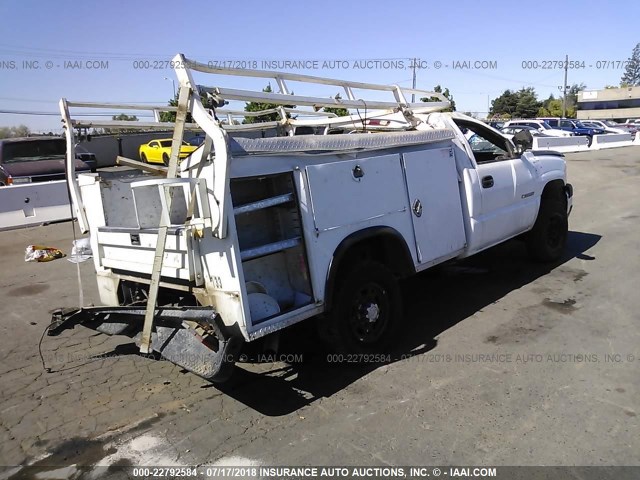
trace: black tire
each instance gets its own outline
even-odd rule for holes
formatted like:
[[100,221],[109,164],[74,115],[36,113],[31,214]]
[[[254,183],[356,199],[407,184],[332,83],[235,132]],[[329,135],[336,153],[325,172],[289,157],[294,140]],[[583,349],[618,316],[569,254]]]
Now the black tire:
[[543,200],[534,226],[527,236],[527,246],[529,254],[533,260],[540,262],[553,262],[559,260],[564,250],[566,243],[568,231],[568,220],[566,204],[563,200],[555,198],[542,199]]
[[148,163],[148,161],[146,155],[143,153],[141,153],[140,157],[142,162],[144,163]]
[[169,165],[169,156],[165,153],[163,153],[162,158],[164,165],[168,167]]
[[327,319],[327,339],[330,343],[331,348],[340,353],[380,353],[385,351],[391,340],[402,315],[402,298],[398,282],[393,273],[381,263],[373,261],[366,261],[350,268],[342,277],[336,286],[332,308]]
[[593,137],[589,135],[587,135],[587,141],[588,139],[587,146],[590,147],[592,145]]

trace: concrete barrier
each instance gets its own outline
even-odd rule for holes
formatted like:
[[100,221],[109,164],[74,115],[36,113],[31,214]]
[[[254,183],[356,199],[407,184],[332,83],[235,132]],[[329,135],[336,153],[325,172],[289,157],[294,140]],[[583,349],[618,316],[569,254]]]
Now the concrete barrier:
[[636,132],[634,140],[633,139],[633,144],[636,145],[640,145],[640,131]]
[[577,136],[573,136],[569,137],[533,137],[533,141],[532,150],[552,150],[560,152],[576,152],[589,150],[587,137]]
[[623,133],[619,134],[612,134],[594,135],[592,140],[591,149],[598,150],[608,148],[620,147],[624,146],[628,146],[632,145],[632,141],[633,139],[631,133]]
[[7,230],[65,220],[69,220],[71,216],[66,184],[64,180],[7,186],[0,187],[0,230]]

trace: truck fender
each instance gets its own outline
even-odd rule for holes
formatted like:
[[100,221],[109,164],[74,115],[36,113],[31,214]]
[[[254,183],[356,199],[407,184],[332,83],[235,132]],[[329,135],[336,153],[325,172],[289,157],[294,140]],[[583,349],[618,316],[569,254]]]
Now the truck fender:
[[386,226],[374,226],[353,233],[343,239],[334,252],[328,269],[325,288],[325,304],[327,312],[331,307],[334,287],[341,270],[359,260],[369,258],[374,259],[386,265],[397,276],[403,278],[416,273],[415,266],[410,250],[404,238],[396,229]]
[[[570,206],[571,199],[573,196],[573,186],[570,184],[565,182],[563,178],[552,178],[547,181],[542,191],[538,205],[538,211],[536,215],[537,216],[545,200],[555,198],[563,200],[566,205]],[[569,214],[570,208],[568,212]]]
[[544,187],[541,196],[541,203],[548,198],[567,198],[565,197],[567,190],[563,179],[557,178],[558,179],[553,179],[547,182]]

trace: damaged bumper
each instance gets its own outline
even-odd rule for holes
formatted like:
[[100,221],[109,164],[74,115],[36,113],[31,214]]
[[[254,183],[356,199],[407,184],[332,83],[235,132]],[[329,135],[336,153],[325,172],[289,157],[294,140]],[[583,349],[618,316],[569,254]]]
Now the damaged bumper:
[[[152,349],[168,360],[208,380],[219,382],[227,380],[232,371],[243,342],[242,336],[234,333],[222,321],[219,315],[211,307],[157,307],[154,318],[154,330],[152,334]],[[138,344],[144,320],[146,305],[138,306],[103,307],[89,307],[78,309],[61,309],[53,312],[47,335],[56,336],[66,330],[79,325],[110,335],[125,335],[135,339]]]

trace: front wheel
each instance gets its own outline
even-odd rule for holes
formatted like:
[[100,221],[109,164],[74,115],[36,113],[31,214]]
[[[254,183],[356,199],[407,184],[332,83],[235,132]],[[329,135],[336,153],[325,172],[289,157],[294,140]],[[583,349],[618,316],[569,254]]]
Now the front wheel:
[[527,247],[530,255],[535,261],[544,262],[553,262],[559,260],[565,248],[568,232],[568,219],[566,203],[559,199],[544,199],[540,207],[539,213],[533,228],[529,233],[527,237]]
[[148,160],[145,153],[141,153],[140,157],[142,162],[144,163],[148,163]]
[[165,152],[162,156],[162,158],[164,165],[168,167],[169,165],[169,157]]
[[402,313],[402,301],[399,285],[393,273],[380,262],[368,261],[354,266],[343,276],[336,289],[333,307],[328,317],[328,339],[335,350],[342,353],[378,353],[384,351],[389,344],[397,325],[400,321]]

